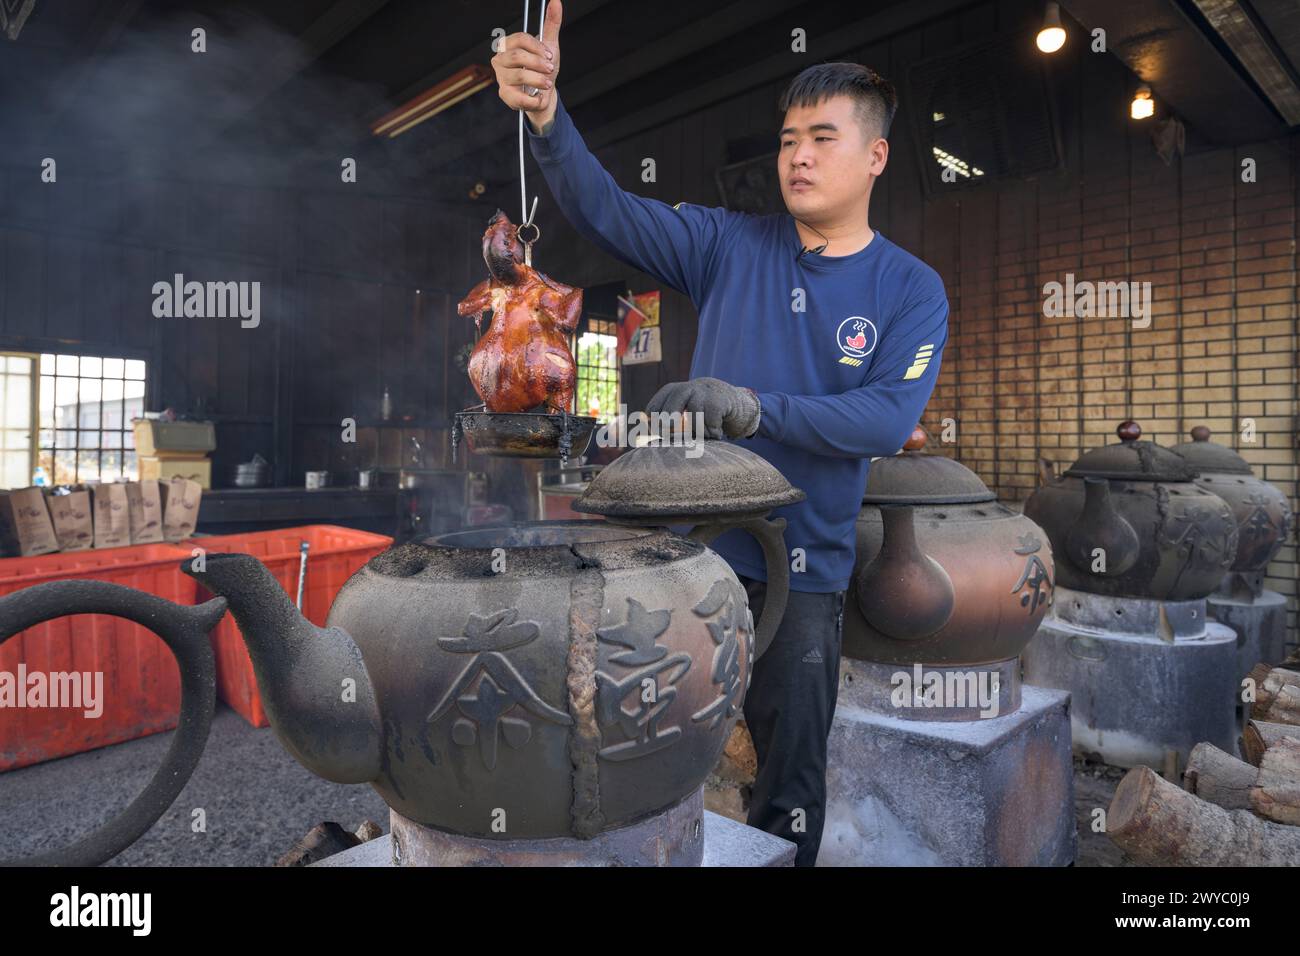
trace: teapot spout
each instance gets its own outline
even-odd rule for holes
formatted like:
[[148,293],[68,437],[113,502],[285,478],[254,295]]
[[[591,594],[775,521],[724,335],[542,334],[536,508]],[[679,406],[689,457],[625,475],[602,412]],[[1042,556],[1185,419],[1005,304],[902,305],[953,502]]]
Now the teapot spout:
[[869,625],[888,637],[902,641],[921,640],[937,633],[951,619],[955,604],[955,592],[950,576],[942,565],[925,553],[917,542],[912,506],[885,504],[880,507],[883,535],[880,550],[867,566],[860,571],[857,582],[857,599],[859,608]]
[[182,563],[182,570],[216,594],[226,598],[251,657],[257,683],[269,721],[284,747],[305,767],[325,779],[339,783],[366,783],[379,776],[383,753],[382,725],[371,681],[357,645],[346,631],[339,627],[319,628],[303,617],[265,565],[249,554],[202,553]]
[[1135,530],[1116,508],[1108,480],[1096,477],[1085,477],[1085,501],[1078,518],[1068,531],[1066,539],[1066,555],[1081,572],[1112,576],[1124,573],[1135,565],[1140,554],[1141,545]]

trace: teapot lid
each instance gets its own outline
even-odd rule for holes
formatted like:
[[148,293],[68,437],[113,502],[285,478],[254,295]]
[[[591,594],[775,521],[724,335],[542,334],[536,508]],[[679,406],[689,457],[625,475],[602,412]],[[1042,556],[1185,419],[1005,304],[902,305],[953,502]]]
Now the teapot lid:
[[1149,441],[1140,441],[1141,427],[1134,420],[1122,422],[1115,431],[1121,442],[1092,450],[1084,454],[1064,473],[1064,477],[1097,478],[1134,481],[1190,482],[1197,474],[1188,461],[1168,449]]
[[649,444],[628,450],[602,469],[590,482],[581,496],[572,503],[573,510],[614,518],[661,519],[668,524],[676,516],[687,520],[704,515],[759,514],[806,499],[804,492],[793,487],[775,467],[754,452],[727,441],[702,439],[690,444]]
[[873,461],[870,467],[863,502],[869,504],[949,504],[993,501],[996,496],[975,473],[955,460],[939,455],[923,452],[928,436],[924,429],[918,424],[898,454]]
[[1191,430],[1192,441],[1173,446],[1171,450],[1185,459],[1199,472],[1246,474],[1253,474],[1251,467],[1245,459],[1229,447],[1210,441],[1211,431],[1206,425],[1198,425]]

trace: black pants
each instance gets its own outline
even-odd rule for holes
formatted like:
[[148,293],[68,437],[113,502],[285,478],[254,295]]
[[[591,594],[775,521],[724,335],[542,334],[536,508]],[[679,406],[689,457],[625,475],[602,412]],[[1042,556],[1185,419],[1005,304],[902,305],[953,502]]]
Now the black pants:
[[[810,593],[791,591],[783,620],[770,647],[754,664],[753,678],[744,702],[744,715],[757,755],[757,771],[747,821],[749,825],[791,840],[797,845],[796,866],[813,866],[819,850],[825,816],[827,740],[835,708],[838,683],[844,592]],[[753,617],[758,622],[766,594],[766,583],[738,574],[748,595]]]

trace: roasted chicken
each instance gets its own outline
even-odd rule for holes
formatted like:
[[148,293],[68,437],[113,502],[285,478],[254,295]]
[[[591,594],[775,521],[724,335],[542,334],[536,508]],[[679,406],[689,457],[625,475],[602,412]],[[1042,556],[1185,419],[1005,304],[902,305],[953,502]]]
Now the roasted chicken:
[[570,412],[576,381],[576,363],[567,343],[581,315],[583,291],[553,280],[524,263],[524,251],[513,222],[499,209],[484,234],[482,249],[490,277],[474,287],[458,305],[459,316],[474,315],[476,326],[480,325],[484,311],[493,310],[489,326],[471,353],[467,368],[474,388],[489,412],[524,412],[542,404],[549,413]]

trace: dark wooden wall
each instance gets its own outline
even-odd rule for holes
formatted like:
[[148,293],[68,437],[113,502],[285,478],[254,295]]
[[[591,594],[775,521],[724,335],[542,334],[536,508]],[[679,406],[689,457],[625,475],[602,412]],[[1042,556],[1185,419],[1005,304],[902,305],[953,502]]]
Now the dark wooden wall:
[[[304,470],[358,468],[357,445],[341,442],[342,419],[375,420],[386,384],[397,416],[409,415],[422,428],[445,423],[450,411],[470,403],[473,393],[464,377],[447,375],[447,359],[472,338],[472,324],[455,316],[455,303],[478,278],[475,254],[484,216],[426,201],[371,195],[339,185],[288,190],[177,181],[81,179],[63,163],[56,184],[41,183],[38,170],[0,166],[0,347],[126,354],[149,360],[149,407],[203,412],[219,425],[213,477],[221,485],[232,466],[258,452],[277,464],[277,484],[301,484]],[[237,319],[154,318],[152,286],[178,273],[197,281],[260,281],[261,324],[245,330]]]

